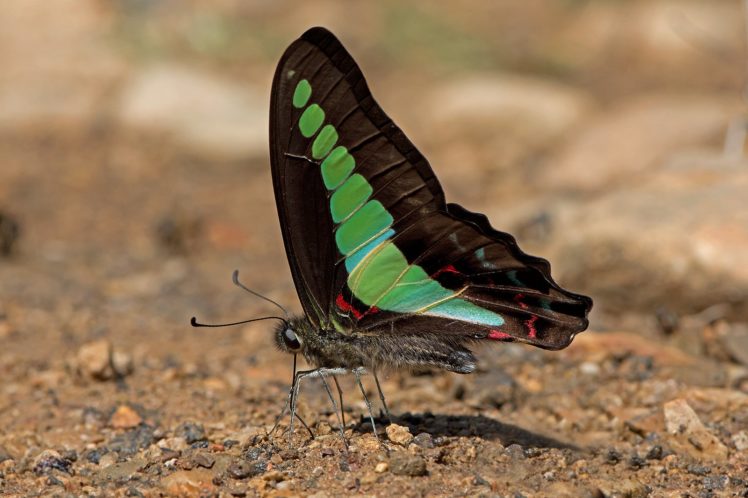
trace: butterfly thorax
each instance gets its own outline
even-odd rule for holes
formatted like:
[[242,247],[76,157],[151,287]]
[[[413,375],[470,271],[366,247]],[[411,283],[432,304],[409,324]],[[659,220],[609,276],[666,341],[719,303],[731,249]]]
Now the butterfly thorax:
[[[397,369],[440,368],[459,373],[471,373],[475,368],[475,357],[464,345],[465,341],[457,336],[437,338],[432,334],[399,334],[390,330],[342,333],[334,329],[316,328],[305,316],[291,318],[287,327],[284,323],[276,329],[276,343],[280,350],[290,353],[302,354],[309,363],[317,367],[353,370],[361,367],[374,371],[386,369]],[[289,337],[294,337],[298,342],[289,342]]]

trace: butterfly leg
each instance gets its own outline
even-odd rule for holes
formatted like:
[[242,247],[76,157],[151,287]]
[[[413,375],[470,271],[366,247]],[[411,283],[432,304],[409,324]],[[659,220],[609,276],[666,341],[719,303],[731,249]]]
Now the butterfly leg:
[[344,429],[346,425],[345,422],[345,418],[343,400],[343,394],[336,375],[332,375],[334,381],[336,386],[339,397],[340,405],[340,411],[342,419],[342,423]]
[[[289,394],[287,398],[284,406],[277,418],[273,426],[268,434],[268,436],[272,435],[275,431],[290,405],[293,396],[294,390],[296,383],[296,355],[294,355],[293,362],[292,385],[289,391]],[[296,417],[308,431],[313,440],[315,436],[309,427],[303,419],[296,413]],[[293,420],[293,415],[290,419]]]
[[375,437],[379,442],[379,438],[376,427],[371,404],[367,396],[363,385],[361,381],[361,374],[366,371],[362,369],[355,369],[353,371],[357,384],[361,391],[366,405],[368,410],[370,420]]
[[382,390],[375,370],[372,371],[381,402],[383,407],[389,423],[392,423],[392,417],[386,403],[384,395]]
[[[337,418],[339,425],[340,435],[346,449],[348,446],[347,442],[345,438],[344,427],[338,409],[337,403],[336,403],[326,379],[324,374],[321,370],[320,377],[330,400]],[[341,414],[342,412],[342,406],[341,408]],[[335,378],[334,375],[333,373],[333,378]],[[336,382],[337,385],[337,379]]]

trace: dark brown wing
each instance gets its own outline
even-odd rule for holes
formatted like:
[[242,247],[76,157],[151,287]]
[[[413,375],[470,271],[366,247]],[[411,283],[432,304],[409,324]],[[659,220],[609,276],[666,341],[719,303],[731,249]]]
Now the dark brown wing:
[[511,236],[492,229],[485,217],[445,203],[444,194],[428,162],[375,102],[357,65],[335,37],[323,28],[312,28],[288,48],[276,70],[271,101],[271,159],[276,199],[288,258],[299,295],[307,315],[318,326],[362,333],[441,333],[502,340],[520,340],[551,349],[566,346],[574,334],[586,328],[591,299],[561,289],[551,278],[548,262],[522,253]]

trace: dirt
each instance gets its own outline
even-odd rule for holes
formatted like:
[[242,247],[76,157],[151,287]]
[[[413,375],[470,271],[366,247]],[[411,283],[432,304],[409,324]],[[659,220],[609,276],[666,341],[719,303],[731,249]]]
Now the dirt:
[[[363,379],[376,413],[376,435],[352,378],[342,378],[346,425],[341,439],[338,419],[318,379],[303,383],[299,412],[315,437],[298,424],[291,435],[287,415],[270,434],[288,393],[292,358],[276,350],[268,322],[218,329],[190,328],[192,315],[210,324],[263,316],[277,311],[231,284],[233,269],[248,286],[300,312],[277,226],[268,162],[261,154],[226,155],[192,147],[166,133],[124,125],[117,117],[116,89],[128,84],[124,75],[110,88],[113,66],[108,63],[102,81],[86,81],[97,98],[94,114],[4,123],[0,129],[0,492],[4,496],[330,496],[671,497],[748,496],[748,330],[745,316],[683,302],[672,303],[681,313],[622,306],[605,309],[566,351],[549,352],[512,344],[478,350],[479,370],[468,377],[436,371],[387,373],[381,380],[393,418],[391,427],[380,410],[373,378]],[[610,55],[633,62],[631,72],[614,83],[601,59],[577,68],[539,58],[560,35],[551,21],[557,16],[571,26],[564,2],[555,2],[549,14],[529,4],[512,11],[523,27],[536,26],[539,38],[523,48],[538,58],[527,61],[507,52],[499,59],[504,68],[577,83],[599,100],[634,92],[663,93],[681,82],[685,89],[717,94],[740,78],[725,69],[707,78],[701,60],[687,61],[664,77],[651,68],[646,50],[626,55],[620,45]],[[281,48],[311,22],[301,14],[259,52],[254,45],[242,45],[261,76],[237,66],[238,53],[224,59],[188,37],[192,53],[179,44],[160,56],[222,71],[232,77],[268,81]],[[133,55],[133,39],[146,31],[122,32],[134,14],[93,3],[90,11],[107,22],[118,41],[106,49],[122,58],[114,72],[133,73],[142,62]],[[480,11],[452,19],[461,30],[473,23],[478,32],[465,49],[477,56],[509,42],[501,37],[479,44],[490,31]],[[462,204],[501,207],[522,199],[490,197],[476,185],[474,204],[470,186],[453,173],[444,188],[458,191]],[[162,12],[151,12],[156,32],[179,38],[179,28]],[[380,93],[390,102],[404,101],[388,76]],[[569,280],[605,287],[597,275],[569,276]],[[224,5],[216,10],[225,23],[241,7]],[[450,58],[433,72],[467,70]],[[429,26],[433,19],[418,8],[412,14]],[[595,8],[578,22],[595,25]],[[369,24],[363,38],[382,39]],[[641,12],[647,2],[632,2],[632,12]],[[259,19],[281,19],[273,9]],[[545,143],[543,154],[552,158],[555,149]],[[373,74],[387,59],[377,55]],[[564,234],[552,233],[547,246]],[[330,12],[347,12],[331,3]]]

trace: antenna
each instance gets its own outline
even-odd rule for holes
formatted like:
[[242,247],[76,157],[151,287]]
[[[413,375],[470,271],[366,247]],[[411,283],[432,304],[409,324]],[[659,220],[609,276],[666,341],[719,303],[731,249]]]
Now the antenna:
[[290,320],[288,311],[281,305],[275,301],[252,290],[247,287],[239,281],[239,270],[234,270],[232,276],[232,280],[235,285],[257,297],[269,302],[277,307],[284,312],[285,320],[287,322]]
[[253,322],[271,319],[281,320],[283,323],[287,325],[287,320],[281,317],[271,316],[252,319],[229,323],[221,324],[204,324],[197,321],[196,317],[193,316],[190,321],[191,325],[194,327],[224,327],[238,325]]

